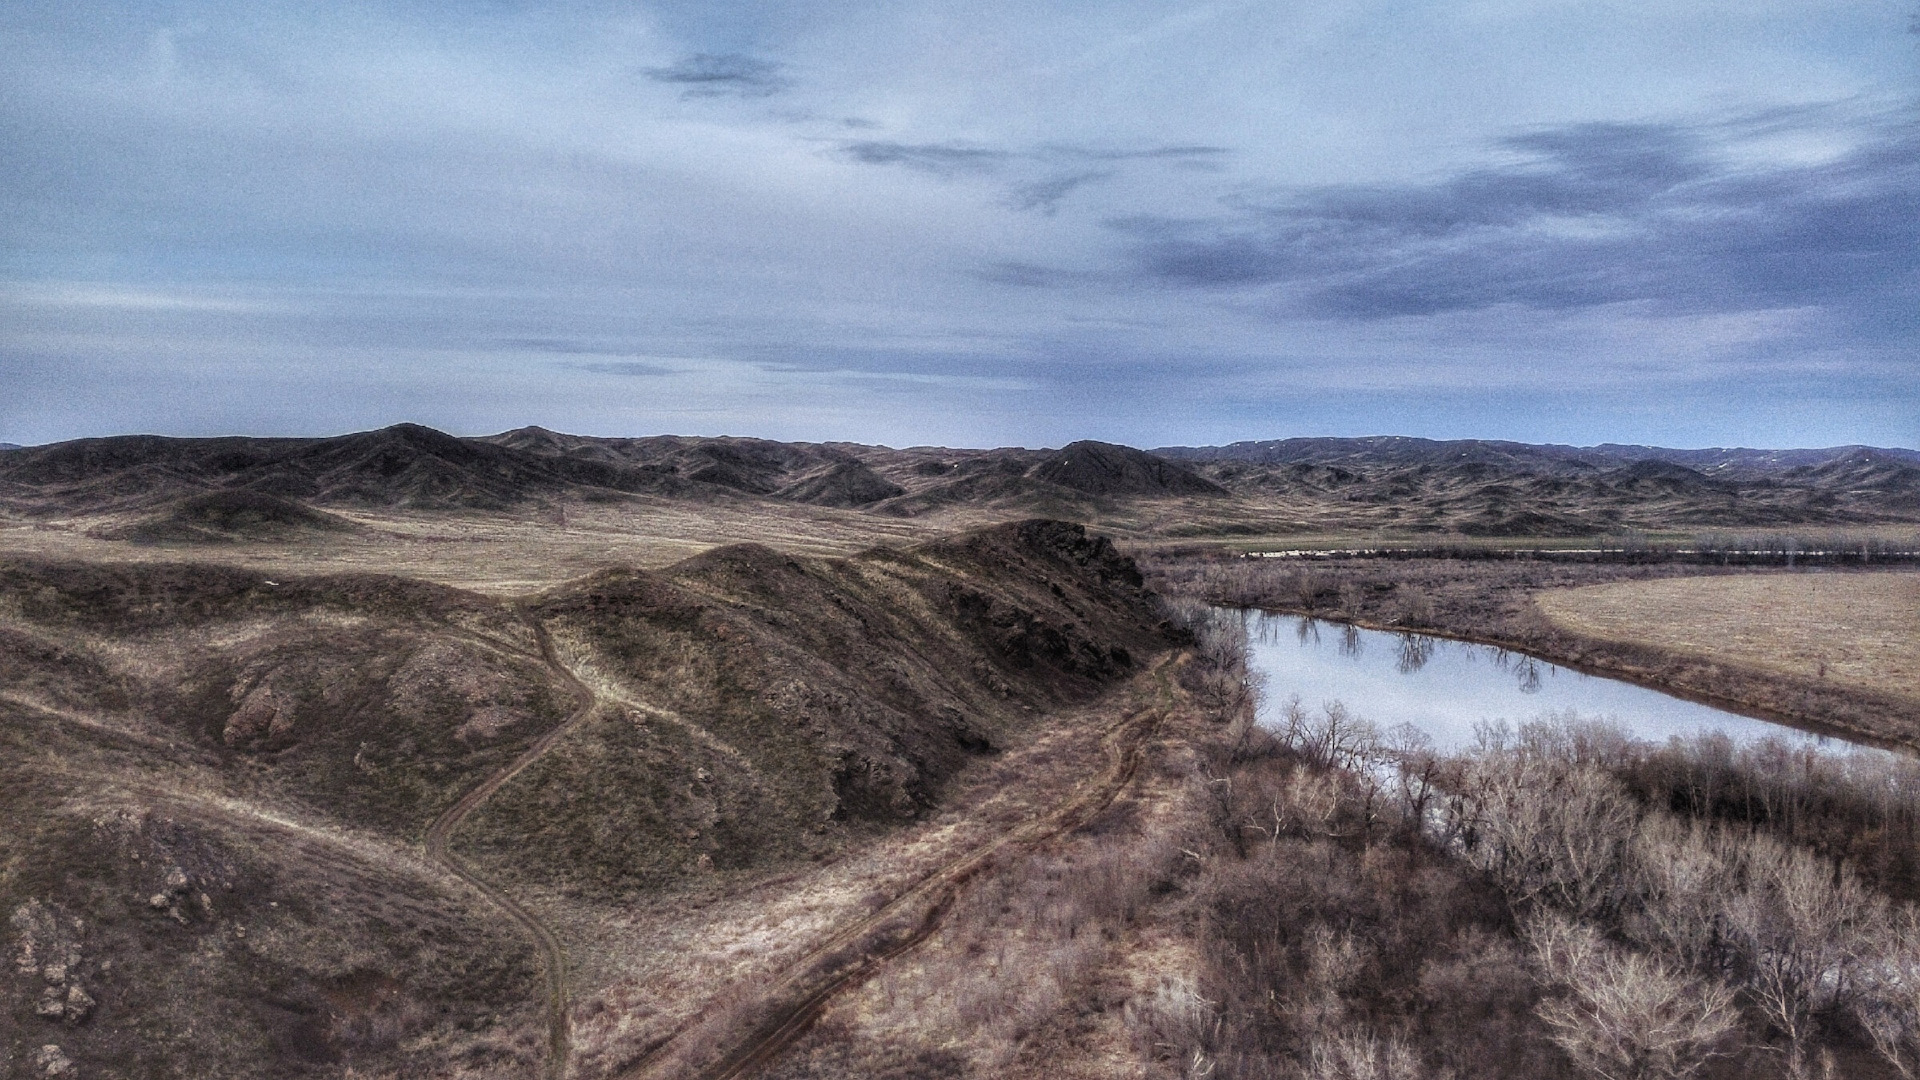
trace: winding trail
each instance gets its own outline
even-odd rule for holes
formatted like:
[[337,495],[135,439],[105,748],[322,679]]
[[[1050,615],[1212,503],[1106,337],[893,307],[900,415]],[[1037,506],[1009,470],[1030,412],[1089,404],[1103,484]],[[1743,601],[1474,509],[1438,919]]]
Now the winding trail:
[[542,658],[574,691],[579,704],[574,711],[504,767],[487,777],[435,820],[425,834],[426,857],[469,885],[527,930],[536,939],[543,954],[547,978],[548,1053],[544,1074],[552,1080],[563,1080],[570,1052],[569,996],[566,957],[558,937],[522,905],[468,868],[448,849],[452,837],[462,822],[501,788],[592,715],[598,698],[559,660],[544,624],[522,608],[521,614],[536,635]]
[[[1047,812],[973,848],[935,870],[874,913],[845,927],[798,959],[759,996],[761,1016],[732,1047],[688,1075],[696,1080],[741,1080],[765,1068],[810,1029],[836,998],[867,983],[885,965],[933,936],[965,886],[1004,853],[1031,849],[1081,826],[1105,809],[1133,778],[1144,756],[1145,747],[1174,703],[1167,673],[1183,659],[1177,654],[1162,661],[1152,674],[1158,686],[1157,702],[1138,709],[1110,727],[1101,740],[1109,761],[1104,771],[1084,781]],[[682,1035],[699,1026],[702,1016],[697,1014],[620,1074],[620,1080],[644,1080],[666,1065],[662,1055]]]

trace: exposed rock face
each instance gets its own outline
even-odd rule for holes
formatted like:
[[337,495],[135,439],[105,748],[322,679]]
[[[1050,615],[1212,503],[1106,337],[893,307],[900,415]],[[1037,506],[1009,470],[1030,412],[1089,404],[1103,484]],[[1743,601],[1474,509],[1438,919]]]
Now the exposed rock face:
[[55,906],[34,899],[17,906],[9,921],[16,934],[14,960],[17,971],[24,976],[39,976],[44,982],[33,1008],[34,1014],[44,1019],[76,1025],[87,1020],[97,1003],[80,981],[83,956],[79,938],[85,929],[84,921],[64,914]]
[[[169,869],[165,878],[163,890],[153,894],[147,899],[148,908],[158,912],[164,912],[175,921],[184,925],[190,921],[191,904],[194,899],[195,886],[190,877],[180,867],[176,866]],[[199,892],[198,899],[201,914],[211,914],[211,901],[205,892]]]
[[253,745],[275,736],[284,736],[292,730],[293,723],[291,713],[275,695],[270,684],[263,683],[246,692],[223,728],[223,740],[228,746],[244,747]]
[[72,1062],[57,1044],[47,1044],[40,1047],[33,1055],[31,1061],[33,1066],[41,1075],[49,1077],[75,1077],[77,1073]]

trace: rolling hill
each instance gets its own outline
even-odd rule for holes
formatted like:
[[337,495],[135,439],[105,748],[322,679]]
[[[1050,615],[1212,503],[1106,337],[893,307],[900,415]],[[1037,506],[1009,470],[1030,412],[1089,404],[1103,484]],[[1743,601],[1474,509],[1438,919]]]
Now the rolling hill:
[[530,427],[482,438],[458,438],[414,424],[324,439],[175,439],[141,436],[82,440],[8,451],[0,461],[0,509],[29,519],[113,517],[92,527],[95,535],[178,544],[232,539],[234,528],[193,517],[222,500],[282,500],[275,511],[247,527],[261,539],[313,530],[318,518],[293,527],[290,507],[406,513],[506,513],[583,503],[814,507],[885,518],[977,521],[1040,515],[1090,521],[1129,536],[1199,537],[1352,530],[1527,536],[1594,535],[1618,530],[1879,525],[1920,521],[1920,452],[1854,447],[1819,450],[1675,450],[1635,446],[1574,447],[1477,440],[1442,442],[1412,438],[1296,439],[1145,451],[1086,440],[1056,450],[907,448],[718,437],[595,438]]
[[[1062,712],[1095,700],[1177,642],[1131,562],[1077,525],[1028,520],[847,560],[801,559],[755,545],[724,546],[660,571],[616,567],[513,601],[397,577],[361,574],[280,579],[201,563],[102,564],[0,557],[0,897],[13,961],[0,971],[0,1062],[24,1062],[51,1044],[78,1074],[210,1078],[381,1075],[529,1076],[567,1050],[565,1030],[618,972],[557,962],[562,947],[591,959],[614,947],[593,936],[656,906],[668,919],[764,882],[790,881],[938,812],[956,775],[1044,733]],[[579,1047],[618,1060],[636,1053],[637,1032]]]

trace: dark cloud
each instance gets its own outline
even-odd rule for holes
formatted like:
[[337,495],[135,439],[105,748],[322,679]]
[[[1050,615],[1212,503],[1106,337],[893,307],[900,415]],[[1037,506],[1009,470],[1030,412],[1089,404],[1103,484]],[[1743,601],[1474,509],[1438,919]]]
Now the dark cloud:
[[1026,262],[1009,261],[995,264],[979,272],[977,276],[991,283],[1033,288],[1053,288],[1086,280],[1084,275],[1055,269]]
[[500,344],[508,347],[553,354],[572,355],[590,355],[599,354],[604,351],[597,347],[573,340],[548,338],[510,338],[501,340]]
[[675,374],[675,370],[660,365],[636,361],[591,361],[589,362],[572,362],[559,365],[567,369],[605,375],[632,377],[655,377]]
[[702,54],[685,57],[669,67],[645,69],[644,74],[653,81],[684,86],[685,97],[768,97],[787,89],[792,83],[781,74],[784,65],[741,54]]
[[1149,280],[1205,287],[1271,287],[1282,305],[1299,313],[1368,318],[1467,310],[1506,304],[1561,310],[1639,300],[1677,311],[1733,311],[1808,306],[1850,309],[1856,315],[1899,318],[1920,279],[1920,123],[1908,112],[1880,120],[1849,154],[1816,164],[1734,165],[1727,131],[1717,126],[1587,124],[1530,133],[1506,141],[1517,161],[1425,185],[1310,188],[1234,205],[1226,215],[1200,220],[1138,217],[1109,223],[1132,240],[1136,274]]
[[[1095,149],[1058,145],[1012,150],[957,143],[911,143],[883,140],[869,140],[840,143],[839,151],[862,163],[904,167],[941,176],[990,173],[1004,170],[1016,176],[1025,173],[1033,178],[1020,180],[1012,185],[1006,203],[1016,209],[1053,213],[1066,195],[1087,184],[1114,176],[1114,169],[1085,169],[1087,162],[1114,165],[1138,161],[1165,161],[1187,166],[1216,167],[1216,160],[1230,153],[1226,148],[1195,145],[1171,145],[1132,150]],[[1082,166],[1075,171],[1061,173],[1059,169]]]
[[1018,210],[1037,210],[1049,215],[1056,212],[1062,199],[1080,187],[1111,177],[1111,172],[1089,171],[1044,179],[1015,185],[1009,195],[1008,204]]
[[1015,156],[1007,151],[948,143],[931,143],[915,144],[890,141],[857,141],[843,144],[839,150],[854,159],[868,164],[895,165],[942,175],[991,171]]
[[1068,146],[1048,146],[1048,152],[1057,156],[1097,161],[1160,160],[1211,160],[1224,157],[1232,153],[1230,148],[1205,145],[1169,145],[1135,150],[1107,150]]

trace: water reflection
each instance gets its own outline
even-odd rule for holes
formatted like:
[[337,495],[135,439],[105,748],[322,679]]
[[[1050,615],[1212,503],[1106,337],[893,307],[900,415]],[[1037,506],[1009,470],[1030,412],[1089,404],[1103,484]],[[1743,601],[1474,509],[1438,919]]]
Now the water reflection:
[[1266,677],[1268,689],[1262,722],[1283,724],[1286,704],[1295,697],[1306,710],[1316,711],[1333,702],[1410,742],[1420,738],[1440,753],[1460,749],[1497,730],[1501,723],[1516,724],[1551,713],[1613,719],[1629,737],[1664,741],[1671,736],[1723,731],[1736,743],[1777,736],[1796,748],[1818,748],[1848,744],[1686,701],[1625,682],[1590,676],[1518,653],[1414,633],[1386,633],[1336,623],[1337,632],[1323,636],[1318,620],[1254,613],[1246,616],[1254,669]]
[[1526,694],[1536,694],[1541,688],[1541,663],[1532,657],[1522,654],[1517,669],[1519,690]]
[[1343,624],[1343,631],[1341,637],[1340,648],[1342,656],[1358,657],[1363,650],[1364,642],[1359,632],[1359,628],[1350,624]]
[[1404,675],[1416,672],[1423,669],[1432,656],[1436,639],[1422,635],[1411,633],[1402,633],[1399,638],[1397,653],[1397,670]]

